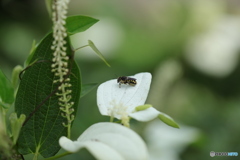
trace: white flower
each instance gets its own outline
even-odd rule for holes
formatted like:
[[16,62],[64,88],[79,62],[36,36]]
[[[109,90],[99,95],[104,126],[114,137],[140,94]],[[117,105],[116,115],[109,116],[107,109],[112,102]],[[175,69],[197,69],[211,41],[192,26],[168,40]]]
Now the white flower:
[[201,135],[201,133],[199,129],[192,127],[184,125],[181,125],[181,129],[179,130],[174,129],[162,124],[161,124],[154,120],[154,121],[151,122],[146,126],[143,134],[146,140],[147,145],[148,147],[150,158],[152,160],[180,160],[180,157],[181,153],[185,150],[188,145],[198,140]]
[[145,144],[141,137],[134,132],[130,129],[121,125],[115,123],[105,122],[101,122],[103,123],[98,123],[91,126],[76,140],[78,141],[73,141],[65,137],[61,137],[59,140],[59,143],[62,148],[70,152],[76,152],[85,147],[96,159],[101,160],[113,160],[111,159],[118,160],[148,160],[148,152]]
[[220,77],[226,77],[234,71],[238,65],[239,53],[240,48],[239,44],[240,38],[240,21],[238,16],[233,16],[226,15],[223,17],[219,18],[219,20],[212,24],[207,31],[196,36],[191,39],[187,45],[185,55],[188,62],[197,69],[202,72],[211,76]]
[[152,77],[150,73],[146,72],[142,73],[139,73],[133,76],[130,76],[130,78],[135,78],[138,83],[134,86],[122,84],[120,89],[118,82],[117,84],[117,79],[107,81],[103,83],[98,87],[97,94],[97,103],[101,114],[110,116],[112,120],[114,117],[121,120],[121,123],[125,126],[129,127],[129,123],[130,117],[135,119],[139,121],[149,121],[157,117],[158,117],[163,121],[169,125],[174,127],[178,127],[176,123],[172,119],[172,118],[165,114],[157,110],[150,105],[145,105],[145,103],[150,87]]

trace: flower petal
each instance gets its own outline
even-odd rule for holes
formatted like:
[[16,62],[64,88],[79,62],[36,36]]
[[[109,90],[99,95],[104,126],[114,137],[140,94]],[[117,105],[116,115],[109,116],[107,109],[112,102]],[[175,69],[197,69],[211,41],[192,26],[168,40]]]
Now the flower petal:
[[148,121],[149,121],[157,117],[158,116],[160,112],[154,108],[152,107],[148,108],[147,109],[135,112],[129,114],[129,116],[139,121],[145,121],[143,122]]
[[[89,142],[83,142],[82,145],[83,146],[87,149],[89,150],[89,152],[93,154],[96,159],[101,160],[111,160],[114,156],[114,159],[119,160],[124,160],[123,156],[119,153],[113,148],[112,147],[100,142],[101,143],[95,142],[87,141]],[[81,143],[80,141],[79,143]]]
[[63,136],[59,139],[59,143],[62,148],[70,152],[77,152],[79,150],[79,146],[77,142],[75,141],[73,141],[64,136]]
[[124,159],[133,160],[143,160],[148,159],[148,152],[145,144],[141,137],[130,129],[121,125],[113,123],[106,122],[104,123],[99,123],[95,124],[90,127],[79,137],[77,141],[83,143],[81,142],[91,141],[95,141],[99,143],[103,143],[107,145],[117,151]]
[[114,104],[119,105],[121,105],[125,107],[128,107],[127,112],[132,112],[136,106],[142,105],[145,103],[149,90],[151,82],[151,78],[152,78],[151,74],[147,72],[143,73],[139,73],[133,76],[129,77],[134,78],[138,81],[137,82],[136,86],[131,86],[122,84],[120,89],[118,82],[117,84],[117,79],[111,80],[101,84],[98,88],[97,93],[97,103],[100,111],[102,115],[109,115],[108,110],[108,108],[113,108]]
[[65,137],[61,137],[59,141],[60,146],[64,149],[70,152],[76,152],[83,148],[85,148],[89,150],[89,152],[93,154],[95,158],[99,159],[100,160],[109,160],[113,157],[117,160],[124,160],[124,158],[117,152],[112,148],[105,144],[100,142],[100,143],[96,141],[85,141],[87,142],[72,141],[69,139]]

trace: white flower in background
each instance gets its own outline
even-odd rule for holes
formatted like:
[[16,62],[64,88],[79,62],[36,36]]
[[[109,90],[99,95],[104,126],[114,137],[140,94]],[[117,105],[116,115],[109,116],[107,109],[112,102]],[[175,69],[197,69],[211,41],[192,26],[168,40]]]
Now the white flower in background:
[[209,75],[219,77],[223,77],[227,76],[232,73],[237,66],[239,57],[240,45],[239,46],[240,36],[240,22],[239,17],[233,16],[226,16],[221,18],[218,22],[213,24],[207,32],[201,34],[194,37],[189,43],[186,48],[186,52],[185,56],[189,63],[199,70]]
[[163,124],[158,123],[157,121],[153,121],[147,125],[145,130],[144,133],[144,137],[146,140],[147,146],[149,151],[150,159],[153,160],[181,160],[180,155],[188,146],[189,145],[195,142],[200,137],[201,133],[199,129],[192,127],[184,125],[181,125],[181,129],[177,130],[173,128],[167,126]]
[[101,160],[113,160],[111,159],[118,160],[148,160],[148,152],[146,146],[144,142],[139,135],[130,129],[119,124],[107,122],[102,123],[98,123],[91,126],[76,140],[78,141],[73,141],[65,137],[60,137],[59,142],[60,146],[67,151],[72,152],[76,152],[85,147],[96,159]]
[[133,118],[139,121],[149,121],[157,117],[158,117],[163,121],[169,125],[174,127],[178,127],[176,123],[170,117],[165,114],[158,111],[150,105],[145,104],[148,94],[150,87],[152,77],[150,73],[147,72],[143,73],[139,73],[133,76],[129,76],[132,78],[136,78],[137,84],[134,86],[122,84],[120,89],[118,82],[117,84],[117,79],[110,80],[101,84],[98,88],[97,93],[97,103],[101,114],[106,115],[111,117],[111,122],[115,118],[119,119],[123,125],[129,127],[130,118]]

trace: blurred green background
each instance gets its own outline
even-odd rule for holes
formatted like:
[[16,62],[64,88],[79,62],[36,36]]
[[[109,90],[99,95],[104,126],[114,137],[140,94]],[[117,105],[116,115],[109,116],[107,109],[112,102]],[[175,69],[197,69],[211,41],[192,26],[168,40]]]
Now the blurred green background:
[[[88,48],[82,49],[75,54],[75,58],[80,66],[83,83],[101,83],[107,80],[116,78],[117,76],[124,75],[130,76],[140,72],[151,72],[153,76],[151,87],[147,102],[159,110],[166,113],[175,119],[180,125],[181,129],[174,129],[164,126],[161,121],[155,121],[144,123],[132,121],[132,128],[141,135],[148,145],[152,160],[164,159],[171,160],[212,159],[209,151],[222,152],[240,152],[240,66],[239,62],[240,44],[240,0],[127,0],[93,0],[89,1],[71,0],[68,15],[81,14],[91,16],[100,20],[98,23],[85,32],[72,36],[72,41],[75,48],[85,45],[88,39],[92,40],[113,67],[109,68]],[[0,68],[10,78],[13,67],[19,64],[23,64],[30,51],[33,40],[39,41],[52,28],[52,23],[47,12],[44,1],[34,0],[1,0],[0,18],[1,22],[0,29]],[[92,124],[103,121],[108,121],[109,117],[100,116],[96,103],[96,89],[81,99],[76,119],[73,126],[72,138],[75,139]],[[85,149],[80,152],[60,159],[79,159],[89,160],[94,159]],[[222,160],[239,159],[239,157],[216,157]],[[167,139],[166,135],[173,135]]]

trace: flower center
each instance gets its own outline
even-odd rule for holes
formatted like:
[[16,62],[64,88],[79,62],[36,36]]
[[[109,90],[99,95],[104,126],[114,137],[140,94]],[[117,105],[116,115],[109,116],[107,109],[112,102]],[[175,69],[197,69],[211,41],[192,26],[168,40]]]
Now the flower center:
[[108,114],[111,116],[112,120],[115,116],[117,119],[121,119],[121,122],[124,126],[129,127],[129,119],[130,121],[127,110],[128,107],[125,106],[121,103],[117,104],[115,100],[114,99],[111,103],[110,101],[110,105],[113,107],[109,108],[108,109]]

